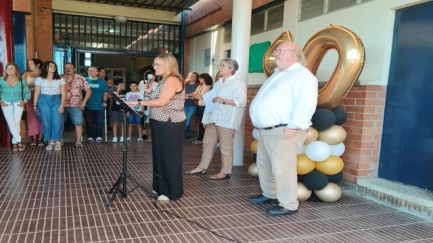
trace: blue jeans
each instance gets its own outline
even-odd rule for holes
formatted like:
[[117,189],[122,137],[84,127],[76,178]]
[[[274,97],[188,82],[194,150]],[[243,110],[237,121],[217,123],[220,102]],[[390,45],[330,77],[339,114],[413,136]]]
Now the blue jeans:
[[40,94],[37,105],[40,112],[40,119],[42,122],[44,134],[44,140],[47,141],[54,140],[58,140],[62,139],[64,123],[64,114],[59,113],[58,110],[60,106],[61,102],[61,95],[48,95]]
[[71,121],[73,125],[82,125],[83,123],[83,113],[79,107],[65,107],[64,110],[64,120],[66,121],[68,115]]
[[190,131],[190,125],[192,118],[194,115],[197,109],[197,107],[195,106],[186,106],[185,105],[184,110],[186,117],[186,119],[184,133],[185,136],[191,136]]
[[84,110],[83,114],[84,114],[85,121],[86,127],[86,134],[88,138],[93,138],[102,137],[102,133],[104,117],[104,110]]

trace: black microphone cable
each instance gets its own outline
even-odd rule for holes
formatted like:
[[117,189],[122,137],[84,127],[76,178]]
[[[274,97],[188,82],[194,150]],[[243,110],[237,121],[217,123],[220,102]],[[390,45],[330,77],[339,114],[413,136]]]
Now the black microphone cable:
[[[232,242],[241,243],[243,243],[241,241],[224,236],[218,233],[213,231],[214,230],[209,229],[197,222],[179,215],[166,210],[159,207],[161,206],[158,205],[158,200],[157,199],[158,195],[156,195],[153,192],[149,194],[152,199],[154,199],[153,206],[160,211],[173,216],[176,218],[187,221],[187,222],[191,223],[204,230],[216,236]],[[161,179],[165,180],[166,179],[156,173],[152,173]],[[165,191],[161,194],[162,195]]]

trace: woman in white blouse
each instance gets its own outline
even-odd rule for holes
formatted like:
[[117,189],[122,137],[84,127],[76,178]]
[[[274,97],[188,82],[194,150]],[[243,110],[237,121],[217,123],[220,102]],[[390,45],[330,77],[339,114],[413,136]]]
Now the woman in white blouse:
[[66,90],[65,81],[58,73],[56,63],[49,61],[44,63],[41,74],[35,81],[34,109],[36,114],[40,113],[40,118],[43,124],[44,136],[44,140],[49,142],[45,150],[61,150],[61,141],[63,133],[64,121],[63,115],[66,96]]
[[227,58],[221,60],[219,67],[220,78],[215,83],[213,87],[216,93],[216,97],[211,101],[219,103],[218,108],[210,113],[204,114],[202,122],[206,130],[203,142],[203,149],[201,161],[197,168],[186,173],[189,174],[205,174],[208,167],[213,157],[215,146],[219,140],[222,160],[222,164],[220,172],[210,177],[210,179],[216,180],[229,179],[232,170],[233,160],[233,142],[235,131],[240,128],[244,110],[247,100],[247,91],[245,83],[234,76],[239,66],[234,59]]

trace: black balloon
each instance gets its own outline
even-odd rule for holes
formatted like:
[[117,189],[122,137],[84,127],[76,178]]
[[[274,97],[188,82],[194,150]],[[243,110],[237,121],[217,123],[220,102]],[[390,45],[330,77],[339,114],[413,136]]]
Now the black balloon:
[[338,173],[333,175],[329,175],[328,178],[329,182],[337,183],[341,181],[343,178],[343,171],[341,171]]
[[321,131],[325,130],[329,128],[335,124],[336,118],[335,114],[331,110],[322,108],[316,110],[312,118],[312,126],[319,131]]
[[313,171],[305,175],[304,176],[303,181],[302,181],[306,187],[310,190],[320,190],[324,188],[328,183],[328,179],[327,175],[322,172],[314,170]]
[[297,182],[302,182],[304,177],[304,175],[297,175]]
[[339,107],[335,107],[332,111],[334,114],[336,118],[335,123],[335,125],[342,125],[347,119],[347,114],[345,110],[343,108]]
[[309,201],[316,202],[324,202],[319,198],[317,196],[313,191],[311,195],[307,200]]

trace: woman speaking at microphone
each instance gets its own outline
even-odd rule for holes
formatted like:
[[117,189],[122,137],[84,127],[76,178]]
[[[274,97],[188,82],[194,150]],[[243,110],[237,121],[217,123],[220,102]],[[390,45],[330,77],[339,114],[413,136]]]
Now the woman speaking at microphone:
[[178,64],[176,59],[172,54],[164,53],[157,56],[152,64],[155,71],[155,75],[163,77],[156,87],[152,89],[152,84],[147,84],[145,89],[149,96],[149,100],[145,100],[132,102],[127,102],[131,107],[138,104],[150,107],[150,121],[152,141],[153,171],[153,189],[158,195],[158,200],[175,200],[180,199],[183,193],[182,172],[183,144],[183,134],[186,117],[184,111],[184,84],[183,79],[178,70]]

